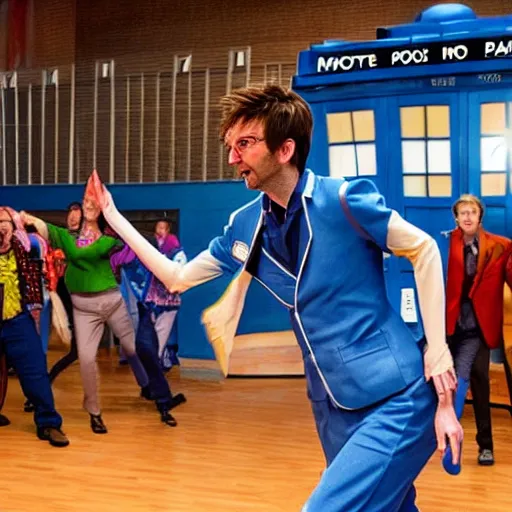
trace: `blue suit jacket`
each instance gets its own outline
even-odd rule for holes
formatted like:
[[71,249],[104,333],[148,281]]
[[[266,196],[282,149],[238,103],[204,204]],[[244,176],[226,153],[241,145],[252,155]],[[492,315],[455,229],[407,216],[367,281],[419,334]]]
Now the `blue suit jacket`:
[[292,326],[304,354],[312,359],[326,392],[337,406],[356,410],[371,405],[400,391],[424,374],[422,351],[407,326],[388,301],[385,286],[383,266],[383,251],[389,251],[386,245],[387,229],[391,212],[372,182],[367,180],[348,181],[316,176],[307,170],[307,183],[302,196],[304,210],[299,239],[299,271],[296,278],[260,247],[259,238],[263,220],[262,196],[233,213],[223,235],[210,242],[210,253],[222,263],[223,270],[235,273],[246,269],[290,311]]

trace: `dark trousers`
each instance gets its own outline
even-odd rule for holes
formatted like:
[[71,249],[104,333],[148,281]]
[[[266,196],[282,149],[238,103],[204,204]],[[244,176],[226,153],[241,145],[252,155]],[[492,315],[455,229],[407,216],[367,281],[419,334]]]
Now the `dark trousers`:
[[492,428],[490,404],[490,382],[489,378],[490,358],[490,350],[486,344],[481,340],[479,349],[473,364],[470,383],[477,429],[476,441],[480,449],[488,449],[493,450]]
[[[480,449],[488,449],[493,450],[493,446],[490,405],[490,381],[489,377],[490,357],[490,350],[484,342],[481,342],[480,348],[477,354],[473,367],[471,375],[471,390],[473,398],[473,406],[476,420],[477,430],[477,434],[476,439]],[[510,366],[506,358],[504,359],[505,374],[511,403],[512,405],[512,378]]]
[[510,406],[511,406],[509,410],[510,415],[512,416],[512,373],[510,365],[510,361],[505,355],[504,360],[504,366],[506,379],[509,395]]
[[7,359],[7,364],[13,367],[17,374],[24,394],[35,407],[34,420],[38,427],[51,427],[60,428],[62,419],[55,409],[53,395],[47,369],[46,358],[43,352],[40,336],[37,332],[34,321],[30,314],[24,312],[11,319],[3,321],[0,328],[0,344]]
[[64,278],[61,278],[58,283],[57,292],[62,301],[67,314],[69,324],[72,336],[71,341],[71,345],[69,353],[64,356],[54,364],[49,373],[50,381],[53,382],[58,375],[76,361],[78,360],[78,356],[76,340],[74,332],[74,322],[72,302],[70,295],[64,282]]
[[70,351],[64,356],[55,363],[51,369],[49,374],[50,382],[54,383],[53,382],[58,375],[76,361],[78,360],[78,355],[76,341],[73,333],[72,335]]
[[490,356],[490,350],[483,340],[481,334],[474,332],[468,335],[457,326],[456,330],[449,343],[454,360],[457,375],[466,380],[470,377],[470,383],[477,430],[476,440],[480,450],[487,449],[493,450],[492,429],[490,403],[490,382],[489,378]]
[[2,410],[4,403],[7,391],[8,379],[8,372],[7,368],[6,359],[2,351],[1,343],[0,346],[0,411]]
[[158,340],[150,312],[146,308],[139,304],[138,306],[139,314],[139,321],[136,336],[136,352],[146,371],[149,379],[149,386],[157,407],[160,412],[168,411],[171,407],[172,400],[172,396],[169,384],[161,367],[158,352]]

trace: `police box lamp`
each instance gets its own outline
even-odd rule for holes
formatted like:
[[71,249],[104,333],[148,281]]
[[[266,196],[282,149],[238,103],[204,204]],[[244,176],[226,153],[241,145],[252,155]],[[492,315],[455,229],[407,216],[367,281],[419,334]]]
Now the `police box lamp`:
[[334,78],[338,81],[368,80],[385,78],[382,71],[387,70],[386,76],[392,68],[394,76],[427,75],[439,70],[438,66],[445,64],[458,64],[461,72],[471,71],[471,63],[493,60],[493,71],[497,68],[496,60],[501,59],[503,68],[512,68],[512,15],[489,18],[478,18],[471,8],[460,4],[441,4],[429,8],[421,12],[412,23],[393,27],[377,29],[376,41],[352,42],[340,40],[328,40],[323,43],[311,45],[310,49],[300,52],[298,60],[298,72],[293,85],[301,86],[301,77],[309,77],[307,81],[311,87],[311,77],[318,77],[314,81],[320,84],[327,80],[331,84]]

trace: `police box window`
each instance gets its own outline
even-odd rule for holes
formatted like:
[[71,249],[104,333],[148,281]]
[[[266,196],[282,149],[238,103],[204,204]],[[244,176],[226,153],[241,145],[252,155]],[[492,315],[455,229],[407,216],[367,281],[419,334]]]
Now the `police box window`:
[[374,110],[361,110],[357,111],[328,113],[326,118],[329,144],[329,173],[331,177],[342,177],[375,176],[377,173]]
[[402,163],[404,197],[450,197],[452,193],[451,161],[450,124],[450,110],[448,105],[428,105],[420,106],[401,107],[400,112]]
[[507,171],[509,166],[507,136],[512,126],[511,116],[512,114],[512,103],[499,102],[483,103],[480,107],[480,168],[481,174],[480,178],[481,196],[504,196],[506,192]]

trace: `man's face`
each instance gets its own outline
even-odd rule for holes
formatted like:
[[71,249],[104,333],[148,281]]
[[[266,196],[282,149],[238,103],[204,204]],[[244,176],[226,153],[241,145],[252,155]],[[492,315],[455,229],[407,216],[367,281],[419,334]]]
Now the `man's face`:
[[73,208],[68,212],[66,221],[68,230],[73,231],[77,231],[80,227],[81,219],[82,215],[81,210],[77,207]]
[[165,237],[169,234],[170,230],[169,225],[167,222],[163,221],[158,221],[155,227],[155,235],[160,238],[164,238]]
[[239,122],[232,127],[226,134],[224,141],[228,152],[228,163],[235,167],[238,176],[244,179],[248,189],[264,190],[268,180],[276,175],[280,171],[282,167],[278,160],[277,156],[270,152],[264,138],[264,129],[261,121],[254,120],[246,123]]
[[464,203],[458,206],[456,219],[459,226],[463,232],[467,236],[474,236],[477,232],[480,225],[480,210],[477,204],[471,203]]
[[13,226],[12,220],[9,214],[4,210],[0,210],[0,246],[5,247],[10,247],[14,231]]

